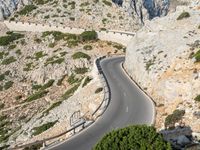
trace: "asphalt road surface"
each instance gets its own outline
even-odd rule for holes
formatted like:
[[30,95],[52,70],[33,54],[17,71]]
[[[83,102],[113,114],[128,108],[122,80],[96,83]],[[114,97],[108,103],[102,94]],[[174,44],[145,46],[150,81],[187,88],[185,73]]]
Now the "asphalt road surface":
[[94,123],[83,131],[72,137],[68,140],[52,148],[52,150],[91,150],[97,142],[106,133],[114,129],[124,127],[128,125],[137,124],[152,124],[154,117],[154,105],[129,78],[123,70],[120,64],[124,61],[124,57],[116,57],[112,58],[108,58],[101,61],[101,65],[104,73],[108,81],[111,91],[111,100],[109,105],[107,109],[101,117]]

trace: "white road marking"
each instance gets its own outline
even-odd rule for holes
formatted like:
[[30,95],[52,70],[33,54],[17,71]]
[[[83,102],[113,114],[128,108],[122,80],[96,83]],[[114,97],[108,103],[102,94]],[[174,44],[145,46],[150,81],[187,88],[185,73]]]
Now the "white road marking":
[[126,96],[126,92],[123,92],[123,95]]
[[128,107],[127,105],[126,112],[128,112]]

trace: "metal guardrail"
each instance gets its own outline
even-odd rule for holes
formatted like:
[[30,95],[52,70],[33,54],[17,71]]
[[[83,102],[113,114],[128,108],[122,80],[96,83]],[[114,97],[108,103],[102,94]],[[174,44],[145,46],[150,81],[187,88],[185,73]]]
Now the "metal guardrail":
[[[101,103],[97,108],[92,114],[93,117],[95,117],[95,120],[103,114],[107,108],[109,104],[111,95],[110,90],[110,86],[109,88],[108,82],[103,71],[102,70],[100,63],[101,60],[107,57],[105,56],[101,57],[100,57],[95,61],[100,77],[102,74],[102,80],[104,80],[104,82],[102,81],[103,86],[104,90],[104,97]],[[92,124],[90,124],[87,126],[85,126],[86,122],[85,119],[84,121],[76,125],[70,129],[62,133],[55,136],[38,141],[35,141],[35,142],[22,145],[18,145],[12,148],[9,148],[9,150],[14,150],[23,148],[30,147],[34,145],[41,144],[43,144],[44,149],[46,145],[46,142],[60,137],[72,131],[73,131],[74,134],[71,137],[74,135],[75,135],[75,130],[80,127],[82,127],[82,130],[89,126]],[[99,110],[100,110],[102,109],[101,113],[96,116],[95,116]],[[104,101],[106,105],[104,107],[103,105]],[[106,92],[106,88],[108,89]],[[77,131],[80,132],[81,130]]]

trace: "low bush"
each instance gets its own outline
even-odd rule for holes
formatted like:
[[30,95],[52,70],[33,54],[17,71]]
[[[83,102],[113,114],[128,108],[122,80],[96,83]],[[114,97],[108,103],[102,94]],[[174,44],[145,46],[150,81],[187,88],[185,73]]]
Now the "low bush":
[[77,52],[73,54],[72,57],[74,59],[86,58],[88,60],[92,59],[91,58],[88,54],[81,52]]
[[105,0],[101,1],[106,5],[108,6],[112,6],[112,2]]
[[22,34],[10,32],[9,34],[5,36],[1,36],[0,39],[0,46],[4,46],[8,45],[12,42],[16,40],[24,37],[24,35]]
[[28,146],[23,149],[24,150],[38,150],[43,147],[43,144],[41,143],[37,144],[35,144],[28,147]]
[[2,65],[8,65],[16,61],[15,57],[11,56],[12,57],[7,58],[2,61]]
[[103,89],[102,87],[98,88],[97,88],[95,92],[96,94],[101,92]]
[[33,128],[33,132],[34,130],[33,135],[35,136],[40,134],[45,131],[54,126],[57,121],[53,121],[55,122],[49,122],[38,127]]
[[92,46],[90,45],[86,45],[82,48],[85,50],[92,50]]
[[77,84],[71,88],[64,93],[62,97],[63,99],[64,100],[65,100],[72,96],[76,90],[77,90],[80,85],[81,84]]
[[86,86],[86,85],[93,79],[87,76],[86,79],[85,79],[83,84],[82,87]]
[[48,109],[43,112],[43,114],[47,114],[51,111],[50,110],[54,109],[54,108],[59,106],[62,102],[63,101],[59,101],[54,103],[48,108]]
[[11,81],[7,81],[4,86],[5,91],[6,90],[12,87],[14,83]]
[[58,80],[57,84],[58,86],[62,85],[63,80],[65,79],[66,75],[63,75],[61,79]]
[[26,5],[23,9],[18,12],[20,15],[26,15],[33,11],[33,10],[37,9],[37,6],[33,5]]
[[3,81],[5,78],[5,74],[1,74],[0,77],[0,81]]
[[134,126],[130,126],[112,131],[106,134],[96,145],[93,149],[94,150],[172,150],[170,143],[165,142],[161,134],[157,133],[155,128],[151,126],[141,125],[132,125]]
[[200,102],[200,95],[197,95],[194,99],[195,101]]
[[52,86],[55,80],[52,79],[50,80],[45,84],[41,87],[41,90],[44,90]]
[[39,99],[45,96],[49,91],[45,90],[40,90],[42,91],[39,91],[29,96],[25,101],[26,102],[31,102],[31,101]]
[[191,55],[190,58],[195,58],[195,62],[199,62],[200,60],[200,51],[199,49],[196,53]]
[[88,68],[84,67],[82,68],[77,68],[74,70],[76,74],[86,74],[84,73],[88,72]]
[[177,20],[181,20],[185,18],[189,18],[190,16],[191,15],[187,12],[182,12],[177,19]]
[[40,52],[37,52],[33,55],[35,55],[35,59],[38,60],[43,57],[47,55],[48,54],[44,54],[43,51],[38,51]]
[[86,31],[82,33],[81,32],[80,37],[82,41],[86,41],[97,40],[98,37],[96,32],[94,31]]
[[171,114],[166,117],[165,122],[165,127],[171,127],[169,128],[174,127],[175,123],[181,120],[185,113],[185,111],[183,110],[177,110],[179,109],[176,110]]
[[71,74],[68,79],[69,80],[67,80],[69,84],[73,84],[79,81],[78,77],[77,79],[76,76],[73,74]]

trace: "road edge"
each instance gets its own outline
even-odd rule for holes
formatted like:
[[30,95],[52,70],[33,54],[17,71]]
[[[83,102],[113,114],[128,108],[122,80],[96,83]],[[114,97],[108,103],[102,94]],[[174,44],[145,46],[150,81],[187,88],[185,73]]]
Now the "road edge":
[[147,96],[147,99],[151,101],[153,106],[153,115],[154,113],[153,118],[151,122],[151,125],[155,126],[156,120],[156,114],[157,116],[156,107],[156,103],[152,97],[145,91],[144,90],[136,81],[132,78],[126,70],[124,66],[124,62],[122,62],[120,66],[121,66],[122,70],[126,76],[130,79],[131,82],[132,80],[132,84],[134,84],[139,90],[139,91],[143,93],[146,98]]

